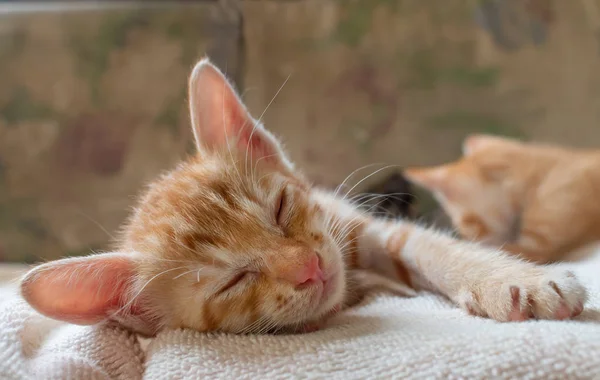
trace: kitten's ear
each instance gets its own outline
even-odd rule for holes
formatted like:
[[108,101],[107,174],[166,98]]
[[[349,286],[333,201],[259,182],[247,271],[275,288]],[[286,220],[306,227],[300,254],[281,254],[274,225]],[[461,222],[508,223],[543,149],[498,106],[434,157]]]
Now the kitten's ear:
[[446,165],[424,168],[410,168],[405,170],[404,174],[407,179],[411,182],[430,192],[435,196],[442,196],[447,199],[454,199],[460,191],[460,187],[458,186],[454,177],[452,164],[446,164]]
[[466,138],[463,143],[462,150],[464,156],[468,156],[476,152],[481,151],[492,148],[511,146],[518,144],[518,141],[516,140],[504,137],[488,135],[476,134],[478,135],[471,135]]
[[436,166],[438,167],[420,168],[408,168],[404,170],[404,174],[407,179],[412,182],[431,191],[436,191],[441,189],[448,180],[448,168],[444,166]]
[[291,165],[274,136],[265,129],[261,124],[254,120],[236,93],[223,74],[206,58],[197,63],[192,72],[189,82],[189,104],[194,135],[197,147],[200,152],[206,150],[210,151],[228,149],[236,149],[245,155],[247,149],[248,157],[254,160],[260,159],[271,163],[287,165],[291,169]]
[[109,319],[113,319],[148,336],[156,333],[157,327],[144,308],[139,294],[135,294],[135,262],[132,254],[106,253],[89,256],[59,260],[40,265],[26,274],[21,283],[21,293],[25,300],[40,313],[51,318],[79,325],[92,325]]

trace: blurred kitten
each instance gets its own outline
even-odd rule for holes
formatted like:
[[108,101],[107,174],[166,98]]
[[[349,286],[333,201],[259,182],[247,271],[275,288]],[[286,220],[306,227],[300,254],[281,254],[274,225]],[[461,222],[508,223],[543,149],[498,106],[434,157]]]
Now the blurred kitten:
[[463,157],[452,163],[430,168],[412,168],[405,171],[407,178],[432,192],[452,220],[454,226],[463,238],[481,241],[488,244],[501,246],[508,251],[540,263],[550,262],[562,259],[568,252],[600,239],[600,203],[593,202],[600,188],[600,151],[570,149],[540,144],[525,143],[506,138],[477,135],[466,139],[463,146]]

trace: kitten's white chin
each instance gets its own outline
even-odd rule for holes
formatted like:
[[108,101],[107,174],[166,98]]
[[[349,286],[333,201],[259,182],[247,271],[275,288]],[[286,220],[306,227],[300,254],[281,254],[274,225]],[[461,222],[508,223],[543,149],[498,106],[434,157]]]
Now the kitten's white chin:
[[322,286],[321,292],[315,296],[315,300],[319,305],[317,308],[317,313],[319,317],[326,314],[343,303],[344,289],[345,279],[342,271],[333,274]]

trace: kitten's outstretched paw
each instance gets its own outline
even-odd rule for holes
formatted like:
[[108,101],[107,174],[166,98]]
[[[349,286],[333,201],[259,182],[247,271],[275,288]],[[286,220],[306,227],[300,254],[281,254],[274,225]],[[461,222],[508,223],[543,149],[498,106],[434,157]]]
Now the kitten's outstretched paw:
[[586,290],[579,282],[572,272],[555,268],[527,267],[522,267],[517,270],[503,271],[479,282],[459,294],[457,302],[472,315],[486,316],[499,321],[523,321],[531,318],[561,320],[579,315],[582,311],[587,298]]

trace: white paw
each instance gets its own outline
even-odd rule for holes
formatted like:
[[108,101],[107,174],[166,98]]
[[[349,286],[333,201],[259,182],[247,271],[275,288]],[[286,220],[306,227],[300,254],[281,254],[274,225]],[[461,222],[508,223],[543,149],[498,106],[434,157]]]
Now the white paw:
[[459,293],[456,301],[472,315],[486,316],[499,321],[522,321],[531,318],[559,320],[570,318],[579,315],[582,311],[587,298],[586,290],[580,283],[572,272],[552,267],[536,267],[525,265],[512,268],[504,268],[478,281]]

